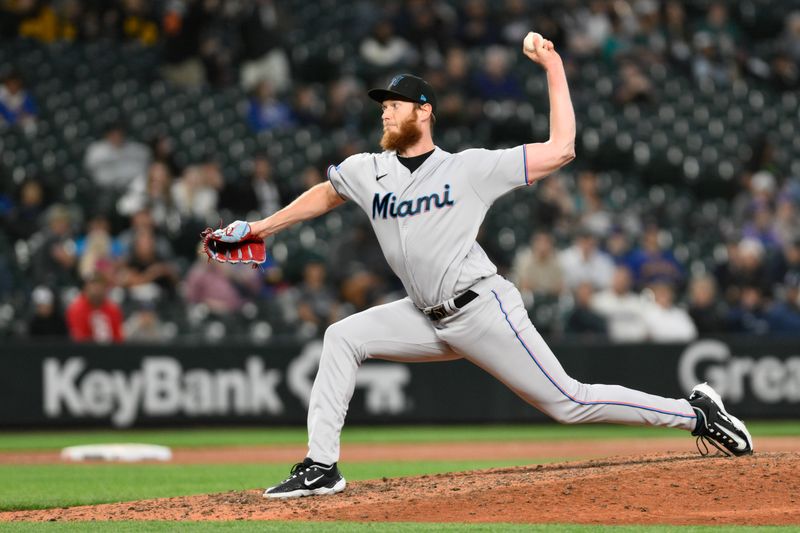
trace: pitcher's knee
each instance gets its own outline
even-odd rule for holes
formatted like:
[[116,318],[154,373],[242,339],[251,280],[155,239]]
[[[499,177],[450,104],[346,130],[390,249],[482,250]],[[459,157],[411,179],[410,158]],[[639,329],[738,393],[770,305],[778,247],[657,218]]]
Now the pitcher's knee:
[[539,406],[541,410],[555,421],[562,424],[575,424],[580,422],[579,410],[583,406],[570,402],[565,401],[563,402],[555,402]]
[[362,351],[358,346],[358,341],[355,337],[355,333],[349,330],[346,323],[340,321],[331,325],[326,329],[323,340],[323,357],[335,354],[349,355],[360,365],[366,357],[361,353]]

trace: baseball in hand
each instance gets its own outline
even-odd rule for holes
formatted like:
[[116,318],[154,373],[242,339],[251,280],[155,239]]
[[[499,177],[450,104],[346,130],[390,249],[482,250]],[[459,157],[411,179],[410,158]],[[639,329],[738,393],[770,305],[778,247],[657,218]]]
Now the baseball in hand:
[[524,39],[523,44],[524,49],[529,52],[535,52],[536,48],[542,46],[543,39],[542,35],[534,32],[529,32]]

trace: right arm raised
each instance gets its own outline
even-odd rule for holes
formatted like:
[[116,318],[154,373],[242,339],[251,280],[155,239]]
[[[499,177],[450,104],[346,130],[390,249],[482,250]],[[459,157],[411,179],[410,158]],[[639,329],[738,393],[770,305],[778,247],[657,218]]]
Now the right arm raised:
[[250,223],[251,233],[262,239],[279,232],[293,224],[319,216],[346,202],[336,191],[330,182],[326,181],[310,188],[288,205],[265,219]]

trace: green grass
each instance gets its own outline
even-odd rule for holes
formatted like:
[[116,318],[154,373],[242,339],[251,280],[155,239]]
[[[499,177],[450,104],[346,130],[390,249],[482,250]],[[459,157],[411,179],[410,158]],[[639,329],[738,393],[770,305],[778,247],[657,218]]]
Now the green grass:
[[501,533],[532,532],[537,533],[587,533],[597,531],[627,533],[635,532],[656,533],[719,533],[723,531],[739,533],[771,532],[780,533],[799,530],[796,526],[779,527],[711,526],[615,526],[548,524],[535,525],[515,524],[446,524],[424,523],[372,523],[334,522],[316,523],[284,522],[238,522],[115,522],[111,523],[85,522],[36,524],[30,523],[3,524],[0,529],[11,532],[25,532],[44,531],[61,533],[107,531],[126,533],[180,531],[203,532],[229,532],[233,533],[257,531],[262,532],[296,533],[391,532],[457,532],[466,531],[470,533],[496,532]]
[[[552,440],[581,440],[627,438],[660,438],[685,436],[685,432],[676,429],[599,425],[568,426],[543,424],[530,425],[436,426],[353,427],[344,429],[342,439],[343,443],[411,443]],[[53,450],[72,445],[96,443],[127,442],[144,442],[174,447],[239,446],[253,446],[291,444],[304,444],[307,439],[305,428],[231,428],[168,430],[114,430],[46,432],[5,432],[0,435],[0,451],[39,450]],[[754,437],[769,436],[800,436],[800,421],[768,421],[747,423]]]

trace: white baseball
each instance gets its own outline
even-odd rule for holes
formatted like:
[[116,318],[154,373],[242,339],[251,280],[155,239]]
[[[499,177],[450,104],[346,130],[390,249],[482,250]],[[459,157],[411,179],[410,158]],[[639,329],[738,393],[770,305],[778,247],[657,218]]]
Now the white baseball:
[[543,40],[542,35],[534,32],[529,32],[524,39],[523,44],[525,50],[531,52],[535,51],[536,47],[541,47]]

